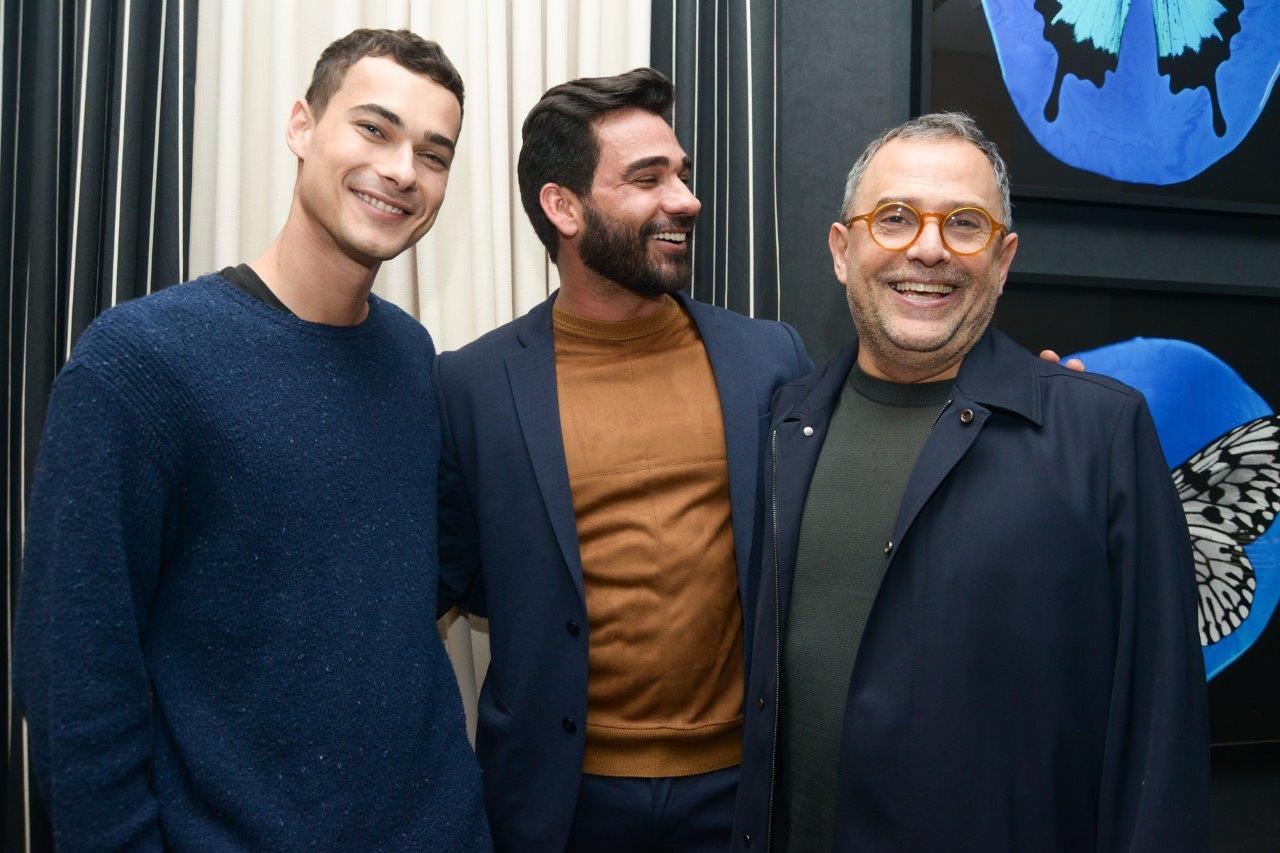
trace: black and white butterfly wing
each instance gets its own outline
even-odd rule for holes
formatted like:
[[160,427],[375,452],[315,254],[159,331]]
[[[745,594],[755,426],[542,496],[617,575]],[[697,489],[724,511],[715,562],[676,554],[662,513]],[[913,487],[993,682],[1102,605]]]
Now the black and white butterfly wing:
[[1280,416],[1272,415],[1244,423],[1216,439],[1171,473],[1185,512],[1192,541],[1197,576],[1199,629],[1202,646],[1216,643],[1237,629],[1249,614],[1256,584],[1254,571],[1243,548],[1268,530],[1280,509]]
[[1066,75],[1071,74],[1100,88],[1104,84],[1106,71],[1116,71],[1122,35],[1132,0],[1035,0],[1034,6],[1045,20],[1044,37],[1056,50],[1058,62],[1054,83],[1044,108],[1045,120],[1052,122],[1058,118],[1061,87]]

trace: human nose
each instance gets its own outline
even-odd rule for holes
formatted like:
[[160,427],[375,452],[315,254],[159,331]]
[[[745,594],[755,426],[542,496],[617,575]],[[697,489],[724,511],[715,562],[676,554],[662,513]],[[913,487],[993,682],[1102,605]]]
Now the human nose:
[[927,266],[931,266],[949,258],[950,254],[942,236],[942,217],[936,214],[923,214],[920,230],[916,238],[906,251],[906,255],[910,259],[919,261]]
[[701,203],[692,192],[690,186],[682,180],[674,180],[672,188],[664,200],[664,209],[668,214],[695,217],[700,213]]
[[416,182],[417,177],[416,166],[416,155],[411,145],[407,143],[400,145],[388,146],[385,152],[376,165],[380,176],[392,183],[395,187],[401,190],[407,190],[412,189]]

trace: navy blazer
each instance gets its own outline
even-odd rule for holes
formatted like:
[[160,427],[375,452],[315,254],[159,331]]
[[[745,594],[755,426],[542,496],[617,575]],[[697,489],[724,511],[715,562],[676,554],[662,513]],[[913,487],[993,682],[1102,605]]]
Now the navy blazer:
[[[909,478],[893,531],[883,549],[888,566],[864,630],[845,701],[834,846],[839,850],[1204,850],[1208,837],[1208,734],[1203,662],[1197,633],[1195,575],[1187,528],[1145,401],[1137,391],[1105,377],[1070,371],[1036,358],[995,330],[988,330],[966,358]],[[805,498],[836,402],[857,354],[856,344],[844,349],[822,371],[779,389],[763,486],[771,507],[762,565],[733,849],[769,848],[781,654]]]
[[[587,698],[589,628],[573,504],[563,447],[557,397],[552,311],[555,294],[528,314],[435,361],[443,443],[439,495],[441,612],[459,602],[466,611],[489,617],[491,662],[479,699],[476,746],[495,845],[500,850],[563,850],[570,830],[583,762]],[[715,377],[724,418],[735,554],[745,625],[745,649],[750,648],[753,585],[746,582],[756,536],[756,494],[760,452],[768,427],[769,403],[776,387],[813,369],[797,334],[786,324],[749,318],[681,296],[676,296],[697,325]]]

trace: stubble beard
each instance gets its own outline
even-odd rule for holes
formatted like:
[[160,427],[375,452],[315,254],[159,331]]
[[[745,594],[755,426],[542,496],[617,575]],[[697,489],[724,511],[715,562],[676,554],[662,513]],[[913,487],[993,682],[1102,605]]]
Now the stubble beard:
[[584,233],[578,249],[584,265],[601,276],[646,299],[673,294],[688,286],[691,280],[691,245],[683,255],[655,261],[650,257],[647,241],[652,234],[670,230],[689,230],[686,246],[691,242],[694,218],[679,216],[664,222],[651,221],[639,229],[632,229],[601,213],[594,205],[587,203],[584,207]]
[[996,278],[998,272],[994,264],[980,276],[969,276],[963,270],[950,266],[921,275],[918,270],[911,274],[902,266],[881,271],[871,279],[869,289],[890,288],[892,283],[909,278],[925,280],[981,290],[976,301],[964,312],[954,318],[950,327],[931,340],[921,341],[897,332],[885,311],[877,310],[873,297],[863,301],[860,294],[866,286],[861,283],[846,288],[846,298],[859,338],[859,346],[868,350],[880,366],[915,381],[942,373],[961,361],[978,341],[993,319],[997,297]]

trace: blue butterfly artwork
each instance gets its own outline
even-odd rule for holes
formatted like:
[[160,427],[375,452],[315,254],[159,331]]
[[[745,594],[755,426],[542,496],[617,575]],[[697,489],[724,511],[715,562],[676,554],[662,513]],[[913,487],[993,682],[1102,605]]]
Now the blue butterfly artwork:
[[1067,165],[1121,181],[1157,185],[1177,184],[1193,178],[1236,148],[1252,129],[1266,105],[1280,71],[1280,0],[981,0],[1005,82],[1017,112],[1037,142],[1054,157]]
[[1244,653],[1264,632],[1280,600],[1280,525],[1273,523],[1280,508],[1280,418],[1230,366],[1203,348],[1181,340],[1138,338],[1079,354],[1090,370],[1109,375],[1144,392],[1188,523],[1196,571],[1198,624],[1207,675],[1211,680]]

